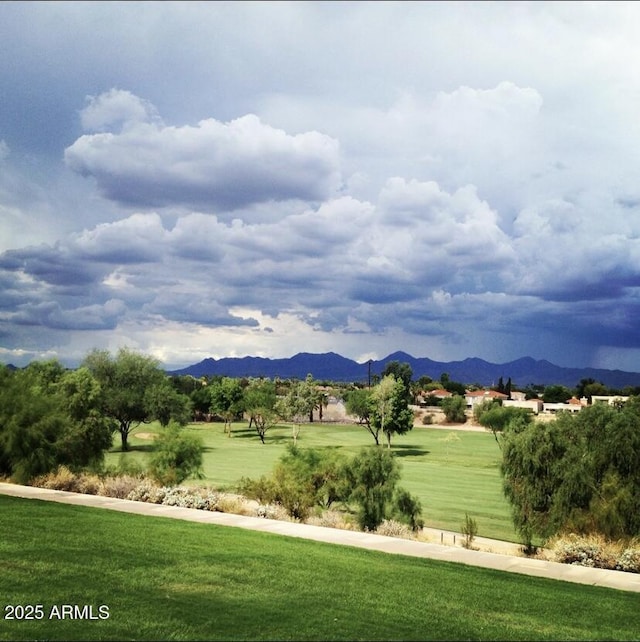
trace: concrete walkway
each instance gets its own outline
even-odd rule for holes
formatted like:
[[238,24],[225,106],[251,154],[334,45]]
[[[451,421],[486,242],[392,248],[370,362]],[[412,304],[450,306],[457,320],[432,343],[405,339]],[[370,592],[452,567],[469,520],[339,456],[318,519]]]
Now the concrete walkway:
[[156,516],[256,530],[285,536],[294,537],[385,552],[452,562],[546,578],[636,592],[640,592],[640,574],[590,568],[496,553],[469,550],[460,547],[414,541],[355,531],[350,531],[290,522],[154,504],[4,483],[0,483],[0,494],[93,507],[151,516]]

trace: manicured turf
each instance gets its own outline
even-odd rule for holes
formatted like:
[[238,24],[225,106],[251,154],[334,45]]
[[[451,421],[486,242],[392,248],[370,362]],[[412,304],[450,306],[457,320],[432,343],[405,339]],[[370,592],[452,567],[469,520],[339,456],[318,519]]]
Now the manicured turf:
[[[2,620],[1,640],[49,639],[54,640],[453,640],[570,640],[637,639],[640,623],[637,594],[446,563],[325,544],[232,528],[120,513],[82,507],[0,496],[0,564],[2,568],[2,613],[6,617],[8,605],[42,605],[43,619],[30,621]],[[109,619],[77,620],[51,618],[62,605],[92,608],[97,617],[101,605],[108,607]]]
[[[402,467],[402,485],[421,500],[425,525],[459,532],[466,512],[477,521],[480,536],[510,541],[519,541],[512,524],[509,505],[503,495],[499,470],[500,450],[492,435],[487,432],[468,432],[416,427],[411,432],[392,441],[392,449],[399,457]],[[206,447],[204,467],[205,479],[200,482],[232,490],[242,477],[257,477],[270,471],[292,440],[290,427],[279,427],[267,432],[266,444],[262,445],[255,431],[248,431],[246,423],[234,425],[231,439],[224,434],[222,423],[192,424],[186,429],[201,437]],[[314,423],[303,425],[298,441],[299,447],[334,448],[353,456],[360,448],[375,443],[369,433],[361,426]],[[149,449],[149,439],[137,439],[134,434],[130,442],[133,451],[124,455],[124,459],[144,462],[149,452],[136,450]],[[113,451],[107,455],[107,462],[115,466],[121,458],[119,439],[115,439]],[[158,425],[140,427],[137,432],[158,431]]]

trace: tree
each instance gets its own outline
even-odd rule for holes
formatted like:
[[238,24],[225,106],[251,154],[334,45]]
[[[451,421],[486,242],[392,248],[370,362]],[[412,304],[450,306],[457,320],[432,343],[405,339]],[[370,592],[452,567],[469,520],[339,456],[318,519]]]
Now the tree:
[[308,375],[304,382],[298,381],[292,382],[285,397],[279,399],[276,405],[276,412],[283,420],[291,423],[292,427],[292,434],[295,445],[300,431],[300,426],[303,420],[309,417],[316,403],[316,397],[311,375]]
[[503,459],[501,467],[505,494],[510,502],[515,526],[529,545],[534,534],[545,538],[563,531],[601,534],[613,538],[630,538],[640,534],[640,420],[640,401],[633,398],[620,409],[601,404],[585,408],[575,415],[561,413],[553,422],[511,423],[503,438]]
[[443,399],[441,405],[445,415],[446,421],[453,423],[464,423],[466,420],[466,402],[464,397],[455,394],[450,397]]
[[190,393],[190,400],[195,420],[196,419],[202,418],[210,413],[211,398],[206,381],[201,381],[197,387]]
[[275,409],[277,399],[275,385],[272,381],[264,379],[251,379],[244,391],[244,403],[245,411],[249,417],[249,427],[254,426],[262,443],[264,444],[266,432],[274,425],[277,418]]
[[543,401],[546,403],[564,403],[570,399],[572,395],[570,390],[566,387],[561,385],[550,385],[545,387],[543,395]]
[[314,506],[329,508],[334,502],[344,499],[347,493],[343,471],[345,464],[343,456],[335,452],[310,449],[301,449],[294,444],[287,447],[287,451],[280,459],[270,476],[264,476],[256,480],[244,479],[240,485],[243,493],[262,502],[281,504],[292,518],[304,521]]
[[359,422],[364,425],[373,437],[377,446],[379,444],[379,439],[380,425],[372,426],[371,417],[373,410],[373,401],[370,389],[365,389],[357,388],[348,392],[346,396],[345,403],[346,412],[350,415],[358,418]]
[[411,399],[411,384],[413,373],[411,366],[408,363],[396,361],[390,361],[385,366],[382,372],[382,378],[391,375],[398,381],[402,382],[405,393],[406,402],[409,403]]
[[593,395],[608,395],[610,392],[606,386],[600,382],[598,382],[592,378],[583,378],[576,387],[575,396],[578,398],[586,397],[591,404],[591,399]]
[[351,489],[350,498],[358,504],[358,510],[357,517],[359,526],[363,530],[374,531],[382,522],[388,513],[393,495],[400,477],[400,468],[392,453],[378,448],[372,447],[361,450],[359,454],[354,457],[345,470],[347,481]]
[[224,377],[211,383],[208,387],[211,402],[209,411],[222,417],[224,421],[224,431],[231,438],[231,422],[242,413],[244,408],[243,404],[244,396],[243,389],[239,380],[234,378]]
[[421,504],[417,497],[413,496],[405,489],[397,488],[393,500],[393,509],[392,516],[399,521],[405,523],[415,532],[423,528],[424,522],[421,516],[422,509]]
[[318,408],[320,420],[322,417],[322,407],[328,403],[325,395],[318,389],[318,386],[310,372],[300,386],[300,393],[306,400],[306,404],[308,408],[309,422],[313,424],[313,411]]
[[153,477],[164,485],[174,485],[179,484],[190,476],[201,476],[204,447],[201,440],[194,436],[185,434],[182,430],[180,425],[175,422],[171,422],[156,440],[154,446],[154,451],[151,457],[150,472]]
[[166,427],[172,420],[183,426],[189,422],[192,411],[192,406],[191,401],[188,396],[177,391],[175,387],[167,377],[162,381],[153,385],[145,391],[144,402],[149,416],[157,418],[162,427]]
[[59,402],[68,414],[71,420],[65,433],[58,437],[58,463],[65,463],[71,467],[97,466],[102,463],[104,452],[112,446],[115,423],[112,419],[103,415],[101,405],[101,392],[100,385],[87,368],[82,367],[74,371],[65,372],[58,383],[56,394],[59,398]]
[[372,406],[371,423],[374,430],[382,431],[387,436],[387,446],[390,450],[392,434],[404,434],[413,428],[413,414],[408,405],[406,389],[402,381],[398,381],[393,375],[387,375],[371,391]]
[[94,350],[85,359],[83,364],[93,375],[101,386],[102,394],[102,410],[105,415],[112,418],[116,421],[121,436],[122,450],[127,451],[130,432],[142,423],[149,422],[154,418],[145,399],[147,390],[162,383],[166,376],[159,366],[159,362],[152,357],[137,353],[126,348],[121,348],[113,359],[108,351]]
[[28,483],[32,477],[49,472],[61,464],[73,469],[80,469],[87,466],[100,466],[105,450],[111,446],[113,423],[102,415],[99,409],[99,386],[87,371],[65,372],[63,368],[50,364],[33,364],[22,370],[11,373],[2,369],[2,384],[0,388],[0,473],[8,475],[19,483]]
[[503,435],[510,423],[515,421],[527,423],[531,422],[532,418],[531,412],[525,408],[507,407],[502,406],[493,402],[489,402],[489,407],[485,407],[484,411],[480,412],[478,416],[478,423],[492,432],[497,443],[501,448],[501,442],[498,438],[499,435]]

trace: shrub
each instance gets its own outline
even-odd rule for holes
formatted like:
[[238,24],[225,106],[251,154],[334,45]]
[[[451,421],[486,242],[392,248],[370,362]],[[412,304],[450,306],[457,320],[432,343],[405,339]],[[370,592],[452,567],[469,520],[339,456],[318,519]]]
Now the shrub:
[[352,530],[353,528],[352,524],[346,520],[346,516],[340,512],[332,510],[327,510],[316,516],[311,517],[308,521],[308,523],[318,526],[346,530]]
[[78,483],[76,474],[74,473],[65,466],[60,466],[51,472],[37,477],[30,482],[33,486],[42,488],[72,492],[77,492]]
[[189,488],[177,487],[163,489],[166,491],[162,502],[163,505],[197,509],[203,510],[206,509],[207,505],[203,498],[196,492]]
[[289,517],[283,507],[277,504],[268,504],[264,505],[260,504],[255,511],[255,516],[267,519],[286,521]]
[[582,536],[574,534],[569,534],[555,539],[550,544],[554,560],[563,563],[605,569],[616,569],[618,564],[617,559],[621,554],[622,548],[620,543],[608,541],[600,535],[594,535]]
[[208,509],[224,513],[228,513],[240,515],[255,515],[256,511],[249,503],[246,499],[240,496],[228,494],[222,494],[215,497],[215,501],[212,508]]
[[351,489],[350,499],[358,504],[357,521],[362,530],[375,531],[386,517],[400,474],[399,466],[394,457],[388,450],[377,447],[363,449],[351,460],[344,470],[348,484]]
[[127,496],[127,499],[134,501],[138,501],[159,504],[163,502],[166,492],[166,488],[158,486],[154,481],[146,479],[140,482]]
[[194,436],[185,434],[181,430],[180,426],[172,421],[155,442],[156,449],[152,456],[149,470],[152,477],[161,483],[167,485],[179,484],[190,476],[200,477],[202,465],[204,447],[201,440]]
[[412,531],[406,524],[393,520],[384,519],[376,530],[377,534],[385,536],[409,539],[411,536]]
[[425,425],[432,425],[434,422],[434,414],[432,413],[425,413],[422,418],[422,424]]
[[103,480],[98,475],[87,473],[83,473],[78,476],[77,485],[77,492],[92,495],[99,495],[101,490],[103,487]]
[[414,496],[404,489],[398,488],[394,497],[394,505],[392,513],[397,520],[406,524],[410,527],[414,533],[424,527],[424,522],[421,518],[421,513],[422,509],[420,501]]
[[640,573],[640,542],[637,545],[626,548],[621,554],[617,560],[616,569],[619,570],[629,572]]
[[460,395],[454,395],[442,400],[442,408],[447,422],[454,423],[466,423],[466,402],[464,397]]
[[312,449],[303,450],[292,444],[280,459],[270,476],[263,476],[255,480],[243,478],[239,485],[240,492],[246,496],[256,500],[262,504],[281,504],[292,518],[304,521],[308,518],[315,506],[327,508],[345,495],[344,483],[343,464],[339,456],[332,453],[325,453]]
[[139,478],[126,475],[114,476],[106,477],[99,492],[99,495],[110,497],[125,499],[129,494],[140,482]]
[[463,535],[463,548],[471,549],[474,540],[477,534],[478,530],[477,524],[475,519],[471,518],[466,512],[465,515],[465,520],[461,527],[461,531]]

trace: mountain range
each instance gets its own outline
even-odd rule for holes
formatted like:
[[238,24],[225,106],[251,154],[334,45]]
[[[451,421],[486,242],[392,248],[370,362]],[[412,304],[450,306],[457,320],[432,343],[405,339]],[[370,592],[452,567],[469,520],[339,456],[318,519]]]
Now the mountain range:
[[441,362],[424,357],[416,358],[404,352],[395,352],[380,360],[367,361],[360,363],[329,351],[321,354],[299,353],[289,358],[272,359],[259,357],[223,358],[219,359],[207,358],[198,363],[167,373],[173,375],[191,375],[195,377],[218,375],[233,377],[260,377],[289,379],[293,378],[304,379],[309,373],[317,380],[326,380],[338,382],[368,382],[370,377],[381,374],[387,364],[392,361],[410,364],[414,380],[426,375],[437,381],[446,372],[452,381],[483,386],[496,385],[501,376],[505,384],[510,377],[514,386],[525,387],[531,384],[540,385],[562,385],[573,388],[583,379],[592,379],[614,389],[640,386],[640,373],[594,368],[572,368],[557,366],[545,360],[535,360],[528,356],[502,364],[491,363],[478,358],[468,358],[461,361]]

